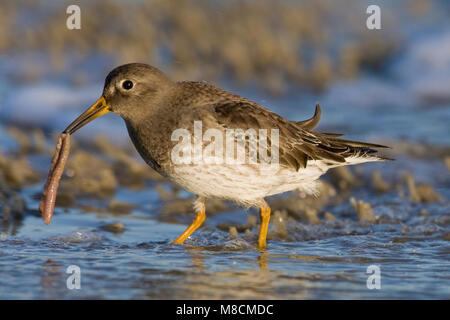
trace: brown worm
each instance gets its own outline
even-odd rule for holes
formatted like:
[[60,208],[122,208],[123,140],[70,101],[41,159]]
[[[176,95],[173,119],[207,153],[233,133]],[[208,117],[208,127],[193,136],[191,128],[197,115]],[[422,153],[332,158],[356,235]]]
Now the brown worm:
[[64,168],[68,158],[70,150],[70,135],[63,133],[59,136],[56,148],[55,153],[52,159],[51,165],[46,183],[44,187],[43,195],[39,205],[39,210],[45,223],[49,224],[52,218],[55,204],[57,191],[60,180],[64,170]]

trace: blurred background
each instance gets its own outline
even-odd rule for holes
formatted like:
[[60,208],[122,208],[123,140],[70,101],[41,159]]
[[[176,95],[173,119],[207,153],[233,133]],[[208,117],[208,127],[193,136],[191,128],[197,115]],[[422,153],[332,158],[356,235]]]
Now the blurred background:
[[[0,298],[333,298],[449,298],[450,180],[450,3],[444,0],[362,1],[349,0],[281,1],[257,0],[203,1],[176,0],[128,1],[17,1],[3,1],[0,12],[0,211],[1,226],[0,265],[4,276],[0,281]],[[141,61],[156,66],[176,80],[204,80],[254,100],[289,119],[298,121],[312,116],[315,103],[320,102],[324,113],[318,131],[344,133],[347,138],[385,144],[393,148],[384,153],[397,161],[335,170],[325,176],[321,197],[312,199],[296,192],[268,200],[274,209],[267,253],[254,250],[259,220],[257,211],[239,209],[229,203],[213,200],[207,204],[209,217],[205,226],[188,241],[195,249],[167,246],[192,221],[192,196],[160,177],[143,163],[131,145],[122,119],[108,114],[85,127],[74,136],[71,157],[63,178],[52,225],[44,226],[36,209],[54,148],[56,135],[101,95],[105,76],[117,65]],[[91,283],[79,291],[66,290],[64,269],[71,264],[79,264]],[[365,267],[375,263],[388,270],[383,291],[370,291],[365,286]],[[373,3],[381,8],[381,30],[368,30],[366,8]],[[81,8],[81,30],[68,30],[66,7],[74,4]]]

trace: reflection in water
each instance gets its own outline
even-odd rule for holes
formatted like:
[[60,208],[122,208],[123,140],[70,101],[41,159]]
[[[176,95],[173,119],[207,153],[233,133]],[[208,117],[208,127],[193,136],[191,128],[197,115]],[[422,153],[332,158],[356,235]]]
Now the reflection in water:
[[61,298],[61,289],[64,284],[63,279],[64,279],[64,275],[59,265],[55,261],[48,259],[42,267],[41,279],[40,281],[43,292],[42,299],[47,299],[52,300]]
[[191,248],[195,250],[187,250],[188,254],[192,256],[192,266],[194,270],[203,271],[205,270],[204,261],[204,255],[198,250],[201,250],[201,247],[195,247],[197,248],[191,247]]
[[[188,246],[186,251],[191,257],[190,267],[179,271],[170,270],[165,272],[162,280],[160,276],[158,280],[166,282],[165,289],[155,294],[154,286],[156,270],[141,270],[141,282],[144,287],[150,288],[146,294],[146,298],[191,299],[278,299],[284,298],[295,299],[308,298],[309,281],[312,277],[300,273],[290,274],[269,268],[269,255],[267,251],[255,252],[244,252],[256,258],[243,260],[240,256],[242,253],[223,258],[219,256],[220,251],[206,247]],[[219,265],[225,265],[225,270],[211,272],[211,270],[217,269]]]
[[188,297],[192,299],[278,299],[282,298],[297,299],[308,298],[308,292],[305,279],[292,277],[288,277],[285,273],[258,267],[255,268],[235,270],[231,269],[212,273],[197,273],[187,274],[183,281],[174,282],[174,295],[170,298],[184,298]]
[[259,256],[258,255],[258,260],[259,266],[261,270],[266,270],[267,268],[268,253],[264,250],[264,252],[263,250]]

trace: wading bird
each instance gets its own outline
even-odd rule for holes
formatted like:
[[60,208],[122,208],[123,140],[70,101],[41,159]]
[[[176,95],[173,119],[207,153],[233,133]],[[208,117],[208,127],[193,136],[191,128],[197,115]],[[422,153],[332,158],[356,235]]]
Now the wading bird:
[[[69,125],[64,133],[71,134],[92,120],[109,112],[115,113],[123,118],[134,146],[150,167],[192,193],[198,196],[194,206],[197,214],[194,221],[173,243],[182,244],[205,220],[205,198],[216,198],[228,200],[247,207],[259,207],[261,219],[258,247],[265,248],[270,215],[270,208],[264,199],[268,196],[298,189],[308,194],[317,193],[317,179],[330,168],[386,159],[375,154],[375,148],[381,148],[385,146],[375,144],[341,139],[339,134],[321,133],[313,131],[319,122],[321,114],[320,105],[316,106],[315,114],[311,119],[297,122],[288,120],[250,100],[203,82],[174,82],[156,68],[145,64],[133,63],[120,66],[111,71],[106,78],[102,97]],[[193,134],[195,121],[201,121],[203,130],[214,129],[225,133],[231,129],[278,130],[279,135],[275,143],[272,138],[271,144],[276,144],[279,166],[273,170],[260,170],[261,163],[242,163],[238,164],[197,162],[193,163],[173,163],[172,151],[177,142],[172,140],[172,133],[180,128]],[[201,141],[206,145],[208,141]]]

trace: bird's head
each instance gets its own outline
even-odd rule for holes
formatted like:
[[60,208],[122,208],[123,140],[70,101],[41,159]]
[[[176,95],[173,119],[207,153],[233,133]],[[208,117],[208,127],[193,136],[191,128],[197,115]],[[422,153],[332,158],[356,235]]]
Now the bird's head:
[[165,74],[156,68],[142,63],[133,63],[120,66],[111,71],[106,78],[102,96],[90,107],[84,112],[63,131],[66,133],[72,134],[80,128],[98,117],[107,113],[112,112],[119,115],[126,120],[131,120],[144,114],[148,111],[147,109],[155,107],[158,103],[172,87],[173,83]]

